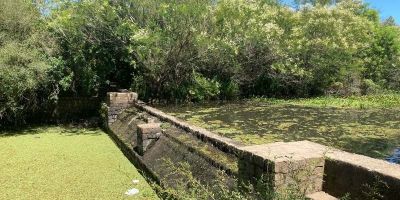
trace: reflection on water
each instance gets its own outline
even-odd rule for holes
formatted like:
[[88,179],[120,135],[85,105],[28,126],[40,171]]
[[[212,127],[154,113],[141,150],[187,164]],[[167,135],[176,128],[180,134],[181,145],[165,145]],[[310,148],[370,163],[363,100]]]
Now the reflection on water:
[[278,105],[261,102],[245,102],[187,106],[159,107],[166,112],[188,121],[193,124],[206,128],[224,136],[228,137],[246,144],[258,144],[282,141],[286,142],[293,141],[308,140],[349,151],[377,158],[386,158],[393,154],[393,150],[400,146],[400,119],[399,110],[393,109],[373,109],[369,110],[359,109],[327,108],[321,108],[290,105]]
[[388,161],[392,163],[395,163],[400,164],[400,147],[398,148],[396,148],[393,154],[394,155],[392,155],[386,159]]

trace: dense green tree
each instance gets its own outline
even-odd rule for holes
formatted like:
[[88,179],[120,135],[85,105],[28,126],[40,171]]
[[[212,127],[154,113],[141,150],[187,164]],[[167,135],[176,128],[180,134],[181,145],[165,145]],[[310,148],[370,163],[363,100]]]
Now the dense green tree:
[[129,43],[130,36],[135,27],[135,23],[131,23],[127,18],[124,22],[114,6],[108,1],[80,1],[78,2],[67,2],[59,5],[58,11],[53,11],[49,25],[49,27],[57,40],[59,45],[62,50],[61,55],[66,64],[66,69],[64,69],[64,75],[69,76],[71,80],[70,91],[69,95],[89,96],[101,94],[106,87],[110,85],[112,81],[116,82],[120,87],[128,87],[131,81],[131,77],[134,70],[135,60],[135,55],[128,51],[126,47]]
[[116,85],[120,88],[129,88],[140,93],[141,98],[145,100],[198,101],[255,96],[293,97],[329,94],[342,95],[362,94],[387,90],[400,91],[400,30],[391,19],[381,22],[378,12],[359,0],[298,0],[296,9],[284,6],[275,0],[223,0],[219,1],[199,0],[107,0],[19,1],[3,0],[0,5],[0,31],[1,103],[0,116],[10,119],[28,108],[41,107],[42,101],[38,96],[48,96],[55,101],[58,96],[101,96]]
[[400,29],[394,25],[388,24],[382,23],[384,24],[377,24],[374,31],[373,39],[371,43],[371,48],[368,49],[364,58],[366,66],[365,74],[365,78],[372,81],[382,87],[394,90],[400,90],[400,77],[399,79],[400,67],[399,59],[400,53]]
[[47,75],[52,69],[51,61],[49,56],[53,53],[54,45],[46,33],[44,24],[40,13],[31,1],[21,0],[4,0],[0,2],[0,119],[2,123],[11,122],[17,123],[24,119],[25,116],[31,112],[43,108],[44,102],[48,101],[51,93],[51,78]]
[[390,26],[396,26],[397,25],[394,17],[390,16],[390,17],[384,20],[383,25]]
[[397,71],[396,65],[398,54],[396,47],[398,38],[393,27],[379,23],[379,14],[361,1],[355,0],[343,0],[339,1],[325,0],[296,1],[298,10],[283,6],[276,1],[261,0],[257,1],[242,0],[224,1],[191,0],[181,1],[172,0],[166,1],[157,0],[145,1],[134,0],[124,1],[68,1],[60,6],[53,14],[50,24],[59,41],[69,74],[73,81],[71,90],[78,94],[94,95],[105,89],[110,82],[117,82],[121,88],[131,86],[133,90],[138,91],[144,99],[197,100],[217,98],[231,98],[238,95],[301,96],[315,95],[327,93],[344,95],[359,94],[365,89],[364,79],[390,89],[396,89],[392,74]]

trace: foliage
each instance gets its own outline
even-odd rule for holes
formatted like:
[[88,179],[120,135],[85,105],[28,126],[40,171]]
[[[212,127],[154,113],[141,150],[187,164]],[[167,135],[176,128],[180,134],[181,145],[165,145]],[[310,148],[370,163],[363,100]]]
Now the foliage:
[[203,98],[208,97],[210,98],[215,97],[219,94],[220,90],[220,85],[218,81],[214,80],[210,80],[206,78],[202,77],[202,75],[200,74],[195,74],[194,77],[194,81],[195,81],[194,85],[191,86],[189,92],[190,95],[192,100],[201,101],[206,100]]
[[[219,1],[199,0],[132,0],[120,1],[102,0],[96,1],[90,0],[34,1],[42,4],[24,0],[13,1],[7,0],[1,2],[0,41],[1,93],[1,103],[0,116],[9,120],[18,116],[24,116],[21,112],[44,106],[48,100],[56,101],[59,96],[103,96],[105,92],[119,88],[125,88],[137,91],[143,100],[200,101],[258,96],[279,97],[305,97],[323,95],[351,96],[400,90],[400,30],[390,18],[383,22],[379,22],[379,13],[360,0],[298,0],[295,7],[288,7],[275,0],[223,0]],[[38,96],[47,96],[41,100]]]
[[[145,88],[148,90],[142,93],[144,98],[155,98],[173,100],[185,100],[190,99],[194,95],[198,99],[210,98],[214,95],[214,91],[193,91],[208,89],[207,85],[200,85],[210,83],[196,72],[201,66],[197,65],[198,61],[198,49],[196,45],[196,37],[203,30],[207,28],[207,0],[169,1],[154,0],[151,3],[138,1],[134,1],[138,10],[145,10],[144,14],[132,15],[140,12],[130,13],[130,18],[143,19],[140,31],[130,37],[137,45],[128,47],[138,54],[138,61],[141,73],[139,77],[139,81],[134,82],[135,88]],[[212,96],[201,96],[210,94]],[[214,78],[205,76],[204,78]]]
[[286,188],[276,192],[275,192],[267,179],[261,178],[252,183],[238,179],[234,179],[233,182],[229,183],[223,171],[219,171],[216,179],[208,184],[203,182],[193,175],[190,166],[187,162],[180,162],[174,163],[170,160],[166,159],[163,164],[165,168],[169,168],[173,170],[173,173],[167,175],[161,180],[161,184],[166,179],[175,179],[175,185],[171,187],[163,188],[155,184],[155,186],[163,199],[180,199],[184,200],[188,199],[213,200],[248,200],[252,199],[273,200],[305,200],[306,198],[303,192],[299,189],[300,185],[300,182],[296,180]]
[[70,78],[70,92],[73,95],[88,96],[99,94],[104,85],[110,85],[111,80],[116,82],[121,87],[128,87],[135,63],[135,55],[128,52],[126,47],[128,44],[130,35],[135,29],[135,23],[123,22],[119,15],[117,8],[108,1],[87,1],[71,2],[67,1],[66,3],[59,5],[58,11],[53,13],[48,23],[48,27],[56,39],[61,49],[60,55],[64,61],[66,67],[61,71],[64,76]]
[[394,149],[400,144],[399,138],[400,122],[398,113],[400,109],[400,94],[382,94],[378,95],[339,97],[324,97],[297,99],[285,99],[255,98],[243,101],[220,103],[209,103],[192,106],[192,104],[162,107],[162,110],[188,122],[248,145],[254,145],[275,142],[282,142],[307,140],[341,149],[347,151],[381,159],[391,156]]
[[399,77],[400,69],[399,54],[400,56],[400,40],[399,36],[400,30],[398,27],[388,24],[381,24],[376,27],[374,32],[374,36],[372,42],[371,47],[366,53],[365,59],[367,67],[365,71],[365,77],[384,87],[394,90],[399,90],[400,81]]
[[48,100],[47,96],[51,96],[49,92],[51,87],[47,88],[52,79],[48,77],[48,73],[51,69],[51,61],[49,57],[53,52],[53,45],[45,31],[39,12],[31,2],[23,0],[5,0],[0,2],[0,114],[1,124],[9,122],[17,123],[25,118],[26,115],[33,111],[44,107],[44,103]]
[[78,94],[98,94],[109,87],[111,82],[117,82],[120,87],[130,87],[139,92],[143,100],[156,99],[200,101],[216,98],[233,98],[239,95],[244,96],[262,95],[271,96],[305,96],[325,94],[346,95],[355,95],[364,94],[371,91],[364,84],[365,82],[379,85],[382,89],[399,90],[399,54],[399,29],[390,22],[379,23],[379,13],[357,0],[328,1],[324,0],[312,1],[298,1],[295,9],[283,6],[278,1],[270,0],[256,1],[240,0],[215,2],[204,0],[167,1],[153,0],[144,2],[139,0],[119,1],[67,1],[54,10],[49,24],[62,47],[65,60],[73,81],[71,90]]
[[367,199],[376,200],[383,199],[384,197],[382,194],[382,193],[389,188],[388,184],[379,177],[378,176],[374,176],[374,180],[369,184],[363,184],[362,196]]

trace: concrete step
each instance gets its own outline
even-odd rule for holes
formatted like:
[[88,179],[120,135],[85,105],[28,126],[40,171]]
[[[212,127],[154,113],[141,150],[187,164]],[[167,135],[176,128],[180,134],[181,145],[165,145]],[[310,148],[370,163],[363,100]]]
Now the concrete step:
[[311,200],[338,200],[338,198],[332,196],[326,193],[321,191],[322,192],[318,192],[311,194],[307,195],[306,197]]

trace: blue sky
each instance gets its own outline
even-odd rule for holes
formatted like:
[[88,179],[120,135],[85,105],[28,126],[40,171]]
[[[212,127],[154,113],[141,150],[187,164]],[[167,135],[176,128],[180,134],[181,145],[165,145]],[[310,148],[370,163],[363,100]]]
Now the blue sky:
[[[396,24],[400,24],[400,0],[364,0],[364,2],[369,3],[371,7],[379,11],[382,19],[383,20],[389,17],[389,16],[393,16],[396,20]],[[283,0],[283,2],[291,3],[294,1],[292,0]]]
[[400,22],[400,1],[398,0],[365,0],[365,2],[369,3],[371,7],[380,11],[381,17],[383,19],[385,19],[389,17],[389,16],[393,16],[396,20],[396,23],[399,24]]

